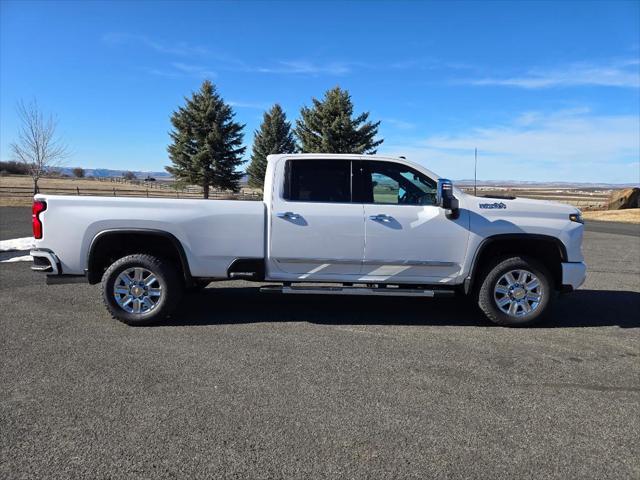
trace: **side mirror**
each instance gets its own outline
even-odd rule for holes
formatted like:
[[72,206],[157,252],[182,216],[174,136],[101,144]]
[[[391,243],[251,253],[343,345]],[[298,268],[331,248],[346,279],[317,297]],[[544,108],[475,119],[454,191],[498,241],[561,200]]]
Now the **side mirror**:
[[450,179],[439,179],[437,185],[437,205],[448,211],[446,215],[450,218],[457,218],[458,214],[458,201],[453,194],[453,185]]

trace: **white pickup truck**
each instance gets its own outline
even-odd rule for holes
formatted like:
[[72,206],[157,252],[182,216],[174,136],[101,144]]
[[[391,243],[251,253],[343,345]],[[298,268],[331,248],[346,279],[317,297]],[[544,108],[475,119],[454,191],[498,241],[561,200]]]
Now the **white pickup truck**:
[[184,291],[201,288],[213,281],[239,279],[278,283],[261,289],[286,294],[332,294],[433,297],[443,295],[464,294],[473,296],[486,316],[495,323],[512,326],[530,325],[544,316],[557,292],[570,291],[581,286],[587,273],[581,250],[583,227],[580,211],[573,207],[551,202],[509,197],[477,197],[463,193],[446,180],[404,158],[337,154],[270,155],[266,173],[263,201],[220,201],[35,195],[32,220],[35,239],[32,269],[47,273],[48,283],[85,280],[92,284],[101,283],[104,303],[114,317],[130,325],[147,324],[174,312]]

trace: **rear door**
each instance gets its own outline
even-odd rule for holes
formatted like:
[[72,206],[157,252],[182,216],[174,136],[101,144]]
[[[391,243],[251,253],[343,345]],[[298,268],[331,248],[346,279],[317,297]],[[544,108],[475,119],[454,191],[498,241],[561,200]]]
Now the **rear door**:
[[436,283],[448,283],[459,276],[465,256],[468,238],[468,213],[461,209],[459,218],[454,220],[446,217],[444,210],[436,205],[437,181],[407,165],[401,163],[371,160],[359,162],[355,168],[357,175],[356,198],[363,203],[365,220],[365,250],[361,280],[373,282]]
[[348,281],[359,274],[364,253],[364,227],[363,204],[352,204],[352,161],[343,159],[328,159],[287,159],[276,166],[275,178],[285,180],[274,186],[270,214],[270,232],[268,250],[268,275],[270,279],[289,280]]

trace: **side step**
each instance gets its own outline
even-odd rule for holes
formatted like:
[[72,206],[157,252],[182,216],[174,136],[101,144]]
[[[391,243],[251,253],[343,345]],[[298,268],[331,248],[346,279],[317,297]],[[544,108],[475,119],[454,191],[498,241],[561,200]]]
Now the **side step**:
[[235,280],[260,280],[260,274],[257,272],[230,272],[229,274],[229,278]]
[[455,290],[435,290],[408,288],[380,288],[341,286],[267,286],[260,288],[260,292],[269,293],[296,294],[316,294],[339,295],[363,295],[386,296],[421,297],[449,297],[455,294]]

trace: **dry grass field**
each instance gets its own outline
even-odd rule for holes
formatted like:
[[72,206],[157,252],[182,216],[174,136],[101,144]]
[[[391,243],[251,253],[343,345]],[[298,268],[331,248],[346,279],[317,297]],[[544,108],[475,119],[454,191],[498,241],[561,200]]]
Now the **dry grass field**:
[[583,212],[584,218],[588,220],[605,221],[610,221],[628,223],[640,224],[640,208],[634,208],[632,209],[597,211],[591,211]]
[[[39,182],[40,193],[67,195],[92,196],[127,196],[157,198],[202,198],[201,187],[191,186],[176,189],[174,182],[126,182],[120,179],[114,178],[93,179],[44,177]],[[17,175],[0,176],[0,206],[30,206],[32,202],[33,186],[31,178],[27,176]],[[243,189],[238,195],[227,192],[214,191],[210,193],[211,198],[258,199],[257,193],[251,189]]]
[[[42,190],[62,188],[99,189],[111,189],[119,184],[108,180],[103,181],[89,178],[44,177],[39,181],[39,185]],[[23,187],[31,189],[33,185],[31,177],[20,175],[9,175],[0,177],[0,186],[13,187]],[[142,186],[131,185],[127,184],[127,188],[141,189],[144,190]]]

